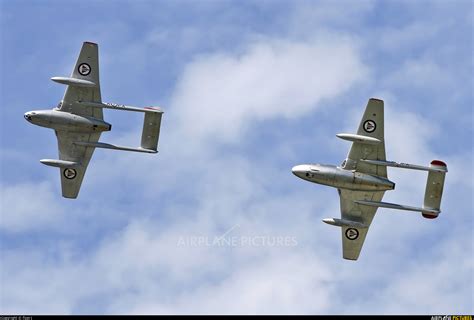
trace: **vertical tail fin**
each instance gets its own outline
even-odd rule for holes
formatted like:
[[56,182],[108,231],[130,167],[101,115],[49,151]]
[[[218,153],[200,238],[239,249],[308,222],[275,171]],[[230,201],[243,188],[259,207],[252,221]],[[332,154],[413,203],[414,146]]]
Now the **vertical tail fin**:
[[[444,169],[444,171],[430,171],[428,174],[427,183],[425,193],[423,208],[429,209],[440,210],[440,205],[444,186],[445,176],[447,171],[447,165],[443,162],[439,160],[433,160],[430,165],[430,167],[434,167]],[[436,218],[439,214],[435,214],[426,212],[422,212],[423,217],[430,219]]]
[[[157,147],[159,138],[161,122],[163,112],[159,109],[155,109],[158,111],[149,112],[145,112],[143,128],[142,135],[141,144],[141,148],[157,151]],[[153,111],[154,109],[149,108]]]

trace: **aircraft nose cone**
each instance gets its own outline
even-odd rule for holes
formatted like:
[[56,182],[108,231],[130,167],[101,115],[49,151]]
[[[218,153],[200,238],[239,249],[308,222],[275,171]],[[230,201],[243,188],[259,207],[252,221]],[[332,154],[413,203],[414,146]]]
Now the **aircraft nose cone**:
[[294,168],[293,166],[291,170],[292,172],[292,173],[296,175],[297,170],[298,166],[294,166]]
[[24,117],[27,121],[31,121],[31,116],[30,112],[26,112],[24,115]]
[[299,177],[302,173],[306,170],[304,165],[297,165],[292,168],[292,173],[295,175]]

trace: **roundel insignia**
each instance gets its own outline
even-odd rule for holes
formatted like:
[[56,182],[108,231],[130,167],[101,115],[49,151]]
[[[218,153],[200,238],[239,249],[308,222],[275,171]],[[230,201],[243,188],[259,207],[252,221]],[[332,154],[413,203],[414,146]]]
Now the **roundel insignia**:
[[81,63],[78,67],[78,71],[81,75],[86,76],[90,74],[91,70],[91,68],[89,64],[85,63]]
[[357,229],[353,228],[348,228],[345,233],[346,237],[350,240],[355,240],[357,239],[359,235],[359,231]]
[[64,177],[68,179],[74,179],[76,177],[77,173],[75,169],[70,168],[66,168],[63,172]]
[[375,131],[376,127],[376,123],[372,120],[368,120],[364,122],[363,127],[366,132],[370,133],[374,131]]

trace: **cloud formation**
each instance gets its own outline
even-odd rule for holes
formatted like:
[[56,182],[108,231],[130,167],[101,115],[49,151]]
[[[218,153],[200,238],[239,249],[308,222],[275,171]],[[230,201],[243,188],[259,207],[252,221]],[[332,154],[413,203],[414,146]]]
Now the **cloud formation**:
[[247,127],[255,122],[278,118],[296,118],[318,107],[321,100],[333,98],[344,92],[367,75],[367,67],[361,62],[356,47],[349,41],[335,35],[331,41],[318,41],[296,42],[289,39],[263,39],[251,44],[240,53],[216,53],[197,57],[192,63],[188,64],[181,77],[171,101],[172,111],[179,115],[179,125],[188,137],[198,140],[212,138],[227,142],[242,138]]
[[[258,313],[384,314],[415,313],[472,313],[473,255],[472,232],[472,179],[466,179],[465,165],[472,162],[472,150],[458,149],[443,144],[442,120],[431,106],[442,102],[418,99],[419,91],[443,92],[430,77],[452,70],[435,56],[416,58],[420,47],[439,48],[432,35],[421,45],[423,31],[447,32],[445,23],[431,29],[432,20],[417,21],[417,26],[397,29],[398,17],[386,17],[370,2],[352,8],[349,2],[335,9],[330,1],[322,6],[298,3],[288,12],[280,12],[289,29],[260,33],[264,26],[253,23],[244,36],[235,36],[232,24],[226,30],[227,42],[237,41],[236,45],[217,49],[209,44],[200,52],[197,39],[219,39],[204,23],[186,33],[186,51],[191,58],[172,67],[179,71],[173,81],[159,78],[162,66],[148,65],[146,58],[136,64],[157,78],[154,96],[166,85],[165,96],[170,96],[165,112],[158,156],[96,151],[78,201],[60,200],[57,171],[45,168],[44,175],[37,177],[27,161],[2,163],[2,168],[14,171],[18,165],[26,182],[4,181],[1,188],[1,271],[0,309],[2,313]],[[338,164],[345,156],[349,145],[333,136],[341,131],[355,132],[367,99],[372,95],[385,98],[387,155],[392,160],[424,164],[436,157],[447,161],[449,168],[441,216],[434,221],[422,219],[418,213],[398,213],[380,208],[370,229],[359,262],[342,261],[340,230],[321,223],[322,218],[339,216],[339,203],[336,190],[306,183],[293,177],[290,168],[299,162],[325,160]],[[120,78],[123,74],[134,75],[136,65],[125,62],[157,54],[153,43],[160,42],[160,56],[173,56],[173,38],[165,31],[157,35],[140,28],[137,39],[129,39],[133,33],[132,23],[125,19],[119,22],[127,37],[109,29],[102,31],[123,47],[124,39],[130,40],[131,50],[113,51],[112,62],[121,61],[119,72],[112,80],[118,88],[147,83],[138,71],[134,80]],[[229,237],[295,237],[297,246],[207,246],[178,245],[180,237],[218,237],[225,234]],[[389,176],[398,184],[395,192],[387,193],[386,200],[412,205],[420,205],[426,176],[390,169]],[[137,143],[140,131],[128,129],[116,139],[127,145]],[[446,39],[443,43],[461,60],[466,55]],[[32,158],[26,144],[20,142],[18,158]],[[248,9],[240,6],[225,11],[233,19]],[[150,96],[149,88],[129,94]],[[468,141],[453,130],[453,140]],[[417,89],[403,84],[408,76]],[[175,17],[164,9],[158,15]],[[401,22],[410,25],[410,16]],[[468,128],[464,119],[460,128]],[[408,7],[412,13],[420,9]]]

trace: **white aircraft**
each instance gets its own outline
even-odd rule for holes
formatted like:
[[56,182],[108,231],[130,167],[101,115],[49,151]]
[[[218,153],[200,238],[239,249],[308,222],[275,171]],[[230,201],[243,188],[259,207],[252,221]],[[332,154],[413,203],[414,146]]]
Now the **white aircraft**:
[[[421,212],[423,217],[430,219],[436,218],[440,212],[440,205],[447,166],[443,161],[433,160],[429,167],[390,161],[386,161],[384,137],[384,104],[382,100],[371,98],[368,103],[356,134],[336,134],[339,138],[353,142],[352,146],[347,157],[342,163],[341,167],[330,165],[310,164],[298,165],[292,168],[292,172],[299,178],[312,182],[337,188],[340,197],[341,219],[333,218],[322,219],[326,224],[342,227],[343,258],[350,260],[357,260],[363,245],[368,230],[378,207]],[[381,201],[385,191],[394,189],[396,184],[388,179],[386,167],[394,167],[428,171],[428,175],[423,207],[421,208],[390,203]]]
[[[25,119],[35,125],[54,129],[58,140],[59,160],[53,159],[43,159],[39,161],[46,165],[60,168],[60,173],[63,198],[77,198],[85,172],[95,148],[99,148],[150,153],[157,153],[157,148],[163,111],[159,108],[153,107],[140,108],[110,103],[102,103],[99,79],[98,45],[90,42],[84,42],[74,69],[70,77],[53,77],[51,80],[68,86],[62,99],[57,107],[51,110],[30,111],[24,114]],[[140,112],[144,112],[144,122],[141,140],[141,146],[137,148],[117,146],[106,143],[98,142],[102,132],[111,130],[111,125],[103,120],[103,108],[110,109]]]

